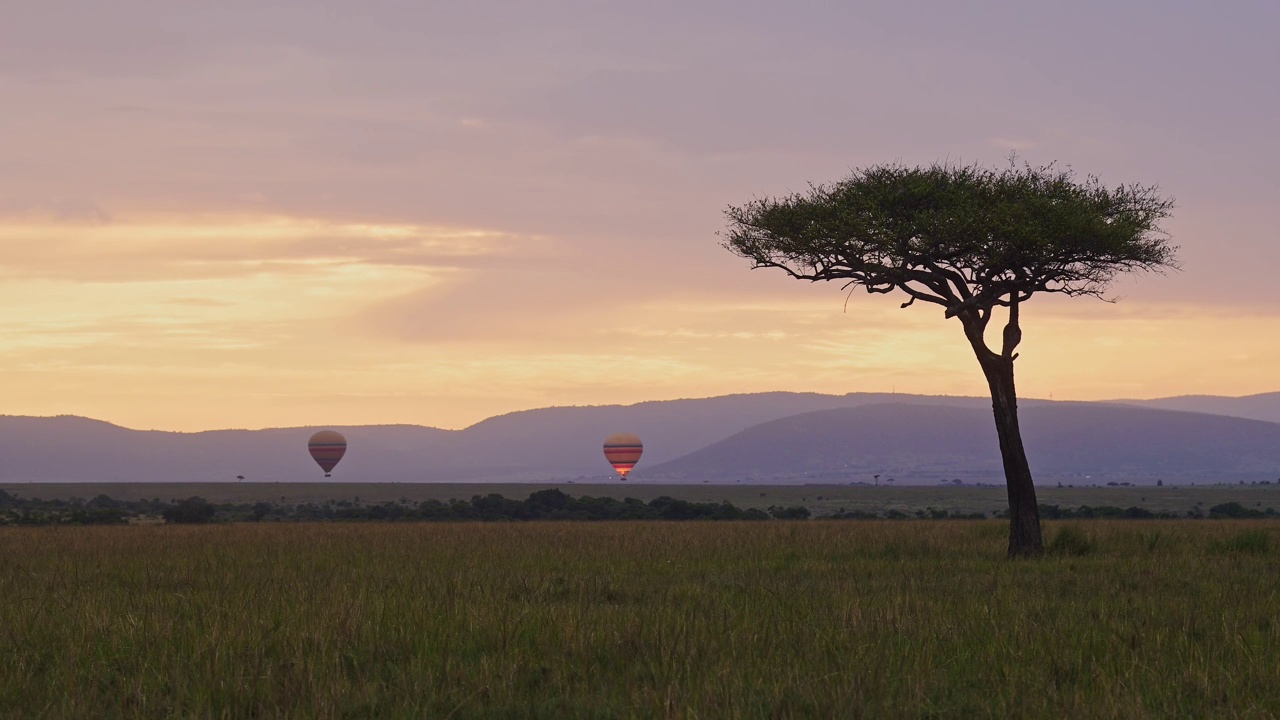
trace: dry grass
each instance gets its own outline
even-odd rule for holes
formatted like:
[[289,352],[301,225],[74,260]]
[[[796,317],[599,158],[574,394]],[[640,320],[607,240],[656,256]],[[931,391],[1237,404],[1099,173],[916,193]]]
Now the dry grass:
[[1271,522],[1075,522],[1085,550],[1030,562],[1006,562],[1002,522],[627,523],[230,525],[204,527],[0,528],[0,716],[43,717],[930,717],[1280,717],[1280,563]]

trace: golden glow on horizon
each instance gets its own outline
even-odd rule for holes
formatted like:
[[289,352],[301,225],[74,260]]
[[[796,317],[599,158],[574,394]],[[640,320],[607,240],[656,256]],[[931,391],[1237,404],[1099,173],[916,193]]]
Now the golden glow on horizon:
[[[80,414],[134,427],[178,430],[323,424],[410,423],[457,428],[502,412],[549,405],[600,404],[779,390],[833,393],[856,391],[982,395],[986,386],[957,325],[926,306],[901,310],[892,299],[858,295],[844,312],[840,295],[816,291],[799,299],[708,290],[632,300],[622,293],[550,310],[535,297],[520,297],[501,307],[504,319],[530,332],[492,330],[445,290],[490,279],[480,264],[549,246],[479,229],[345,223],[295,218],[210,217],[140,218],[96,225],[1,219],[0,354],[3,414]],[[1236,395],[1276,390],[1274,368],[1280,367],[1280,336],[1255,330],[1276,320],[1262,312],[1078,300],[1027,303],[1018,375],[1021,396],[1079,400],[1203,393]],[[429,324],[444,314],[460,318],[471,332],[436,340]],[[419,333],[409,338],[369,320],[372,314],[390,314]]]

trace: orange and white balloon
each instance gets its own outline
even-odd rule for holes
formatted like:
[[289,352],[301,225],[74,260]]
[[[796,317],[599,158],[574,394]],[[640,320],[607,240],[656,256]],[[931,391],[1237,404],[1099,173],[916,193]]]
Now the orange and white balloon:
[[604,443],[604,455],[624,481],[639,460],[643,451],[643,447],[639,437],[631,433],[616,433],[609,436]]

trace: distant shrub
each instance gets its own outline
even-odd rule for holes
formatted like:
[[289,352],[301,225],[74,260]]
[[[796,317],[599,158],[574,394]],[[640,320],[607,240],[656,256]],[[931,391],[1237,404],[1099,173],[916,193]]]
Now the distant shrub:
[[1115,506],[1103,506],[1091,507],[1083,504],[1076,512],[1074,516],[1083,519],[1092,519],[1096,518],[1101,519],[1112,519],[1124,517],[1124,510]]
[[127,522],[124,511],[113,508],[85,508],[74,510],[62,518],[62,522],[78,525],[97,525],[126,524]]
[[214,506],[201,497],[193,496],[165,509],[161,514],[167,522],[173,523],[192,524],[207,523],[213,519],[215,512]]
[[113,509],[119,507],[120,503],[116,501],[104,494],[100,494],[86,503],[86,507],[98,509]]
[[1264,512],[1244,507],[1238,502],[1233,501],[1212,506],[1209,510],[1209,518],[1259,518],[1264,517]]
[[862,520],[865,519],[878,519],[881,517],[873,512],[855,509],[851,510],[842,509],[830,515],[823,516],[819,519],[843,520],[856,519]]
[[1048,552],[1053,555],[1074,556],[1083,556],[1094,551],[1095,545],[1092,539],[1083,529],[1074,525],[1067,525],[1060,528],[1047,547]]
[[800,506],[784,507],[774,506],[768,509],[773,518],[781,520],[803,520],[810,518],[810,512],[806,507]]

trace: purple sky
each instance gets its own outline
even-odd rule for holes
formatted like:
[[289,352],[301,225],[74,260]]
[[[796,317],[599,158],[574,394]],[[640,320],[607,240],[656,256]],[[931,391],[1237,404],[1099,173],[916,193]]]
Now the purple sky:
[[[0,335],[9,339],[9,413],[78,412],[134,425],[189,429],[227,425],[250,407],[249,426],[316,421],[400,421],[456,427],[500,411],[553,403],[602,403],[756,390],[982,392],[981,378],[956,328],[923,310],[898,313],[892,300],[857,296],[845,315],[837,287],[814,287],[748,268],[717,245],[725,205],[839,178],[855,165],[944,160],[998,164],[1013,150],[1033,164],[1056,160],[1111,183],[1158,183],[1179,202],[1169,229],[1182,249],[1183,273],[1121,282],[1122,303],[1036,301],[1021,373],[1025,392],[1075,398],[1273,391],[1280,358],[1278,307],[1280,152],[1277,3],[887,3],[466,3],[301,3],[41,2],[6,11],[0,38],[0,269],[10,281]],[[1150,336],[1114,367],[1060,358],[1093,337],[1109,349],[1108,333],[1120,342]],[[107,389],[162,377],[154,396]],[[280,380],[306,358],[309,386]],[[318,352],[316,326],[344,347]],[[956,345],[940,355],[909,349],[918,343]],[[1174,355],[1180,362],[1163,377],[1149,368]],[[855,362],[839,347],[879,347]],[[379,379],[402,372],[399,387]]]

